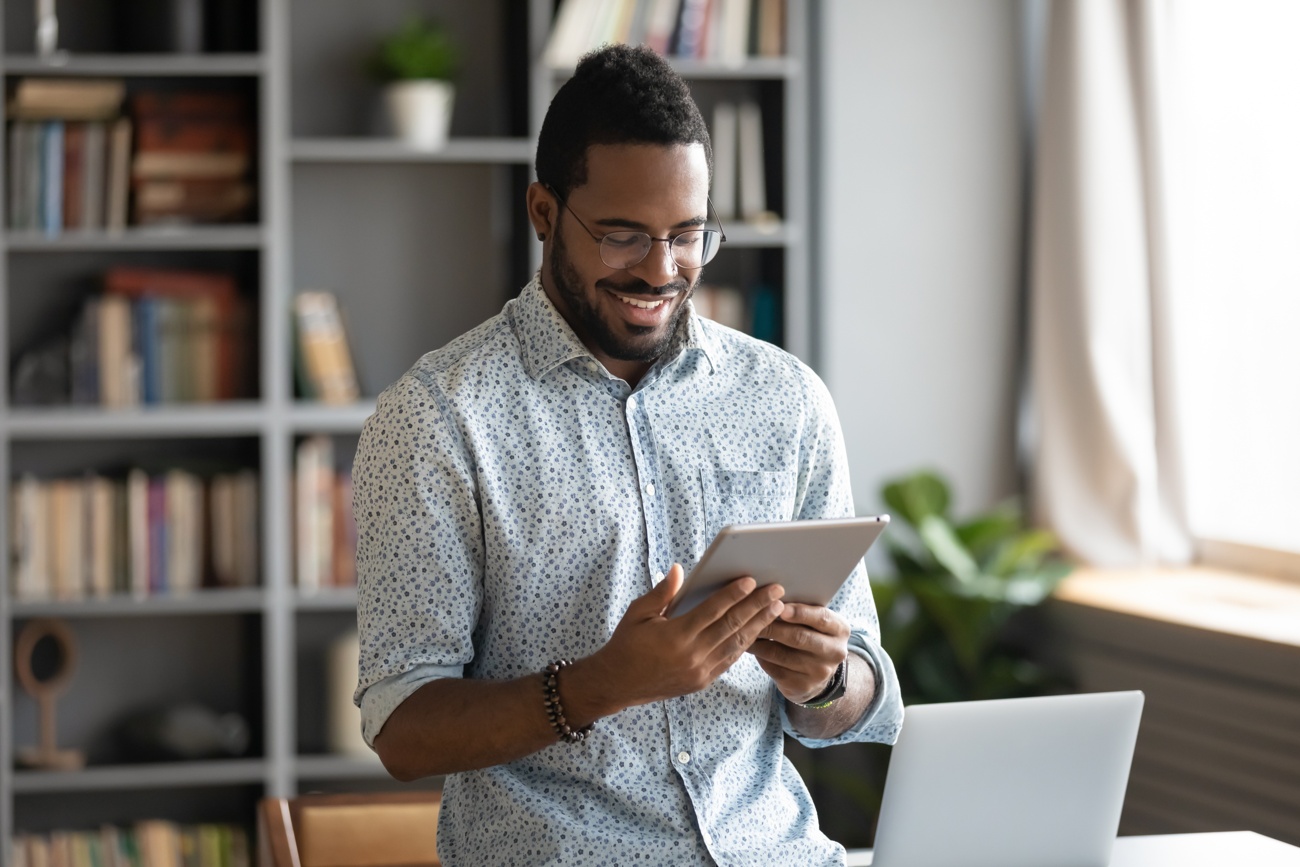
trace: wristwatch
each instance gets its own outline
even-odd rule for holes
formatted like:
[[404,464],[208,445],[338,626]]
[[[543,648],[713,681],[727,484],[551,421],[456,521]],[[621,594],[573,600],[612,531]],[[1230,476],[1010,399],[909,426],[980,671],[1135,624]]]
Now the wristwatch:
[[799,707],[807,709],[825,709],[831,706],[834,702],[845,694],[847,687],[847,658],[836,669],[828,685],[822,692],[803,703],[796,703]]

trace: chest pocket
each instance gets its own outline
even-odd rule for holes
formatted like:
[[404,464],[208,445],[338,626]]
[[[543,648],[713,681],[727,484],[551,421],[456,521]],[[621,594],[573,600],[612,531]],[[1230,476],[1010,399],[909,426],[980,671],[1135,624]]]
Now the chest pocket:
[[721,529],[729,524],[780,521],[790,520],[793,516],[796,487],[796,471],[756,471],[704,468],[701,472],[704,508],[707,529],[704,544],[708,544]]

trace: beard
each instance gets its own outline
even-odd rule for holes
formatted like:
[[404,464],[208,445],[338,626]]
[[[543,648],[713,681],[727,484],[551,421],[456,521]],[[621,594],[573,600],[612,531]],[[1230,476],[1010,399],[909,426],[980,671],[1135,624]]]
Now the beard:
[[[633,278],[622,284],[608,279],[596,282],[598,292],[602,287],[626,294],[680,296],[677,306],[661,333],[650,327],[613,324],[603,318],[596,304],[584,292],[582,279],[570,261],[561,235],[557,233],[552,246],[550,274],[554,286],[573,320],[570,324],[584,342],[590,342],[606,356],[621,361],[654,362],[666,351],[675,334],[686,309],[686,304],[702,276],[702,269],[693,283],[681,277],[661,287],[651,287],[645,281]],[[621,334],[615,328],[627,333]]]

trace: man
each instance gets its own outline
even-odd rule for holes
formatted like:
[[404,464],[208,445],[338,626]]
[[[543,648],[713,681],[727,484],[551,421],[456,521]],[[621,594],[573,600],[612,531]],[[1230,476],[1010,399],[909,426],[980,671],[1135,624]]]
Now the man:
[[361,674],[357,693],[366,737],[399,780],[447,773],[438,848],[445,864],[842,864],[844,850],[821,835],[807,791],[782,752],[782,729],[810,745],[895,738],[902,715],[894,667],[880,647],[870,588],[860,568],[827,608],[781,603],[782,588],[739,578],[680,619],[661,614],[713,535],[728,523],[851,515],[843,442],[828,393],[814,374],[793,356],[696,316],[688,300],[720,238],[707,201],[711,162],[708,132],[685,84],[650,50],[617,46],[589,55],[555,97],[543,125],[526,209],[544,249],[541,272],[498,316],[425,357],[383,394],[363,433],[354,470],[360,586]]

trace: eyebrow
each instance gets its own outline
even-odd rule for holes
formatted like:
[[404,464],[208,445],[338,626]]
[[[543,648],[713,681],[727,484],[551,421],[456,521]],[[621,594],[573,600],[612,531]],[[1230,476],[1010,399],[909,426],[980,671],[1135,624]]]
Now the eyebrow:
[[[648,232],[646,224],[622,218],[607,218],[593,221],[594,225],[608,228],[623,229]],[[698,216],[678,223],[671,227],[672,230],[692,228],[705,225],[707,221],[707,216]]]

